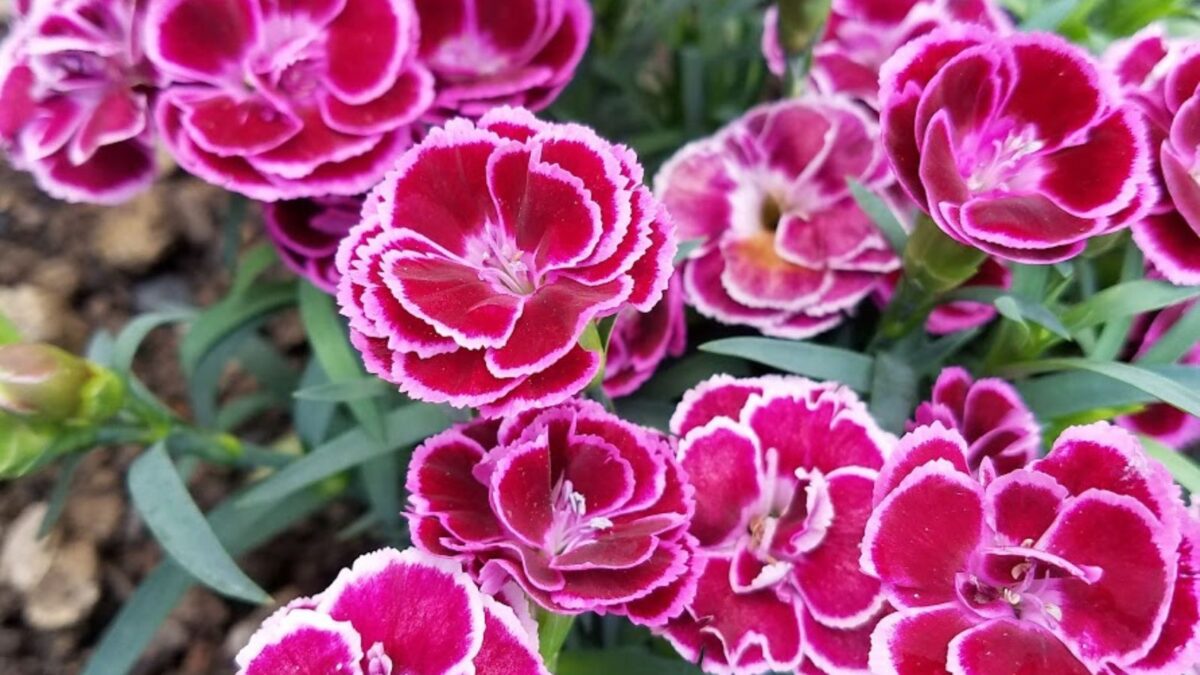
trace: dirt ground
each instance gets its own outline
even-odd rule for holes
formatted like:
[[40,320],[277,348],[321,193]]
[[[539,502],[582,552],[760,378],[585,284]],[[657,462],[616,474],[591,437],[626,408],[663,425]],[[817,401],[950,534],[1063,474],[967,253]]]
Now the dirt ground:
[[[110,208],[62,204],[40,193],[27,176],[0,165],[0,307],[31,340],[46,341],[80,352],[96,330],[118,331],[132,315],[180,302],[204,307],[220,297],[229,280],[223,260],[223,221],[228,218],[228,194],[184,175],[160,180],[151,191],[127,204]],[[162,555],[124,496],[124,472],[138,448],[109,448],[91,452],[78,469],[64,516],[51,536],[39,542],[33,534],[56,477],[55,468],[14,481],[0,482],[0,675],[59,675],[78,672],[110,619]],[[232,658],[266,611],[231,602],[200,589],[193,589],[157,633],[135,672],[206,674],[232,672]],[[277,600],[317,592],[371,543],[334,541],[337,532],[355,517],[347,507],[334,505],[242,560],[245,570]],[[138,357],[135,370],[152,391],[185,416],[186,404],[177,356],[178,334],[163,328],[150,336]],[[234,476],[217,468],[198,470],[188,486],[203,508],[214,504],[231,490]],[[269,332],[278,346],[294,354],[303,352],[303,333],[286,317]],[[258,213],[252,206],[240,226],[243,243],[258,237]]]

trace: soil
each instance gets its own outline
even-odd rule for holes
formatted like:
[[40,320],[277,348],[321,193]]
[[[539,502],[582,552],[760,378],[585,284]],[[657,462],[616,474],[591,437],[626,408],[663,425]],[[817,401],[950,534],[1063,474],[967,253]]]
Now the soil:
[[[97,330],[117,331],[135,314],[179,303],[205,307],[220,297],[230,280],[223,258],[223,233],[230,205],[228,193],[177,173],[160,180],[149,193],[125,205],[108,208],[60,203],[42,194],[26,175],[0,165],[0,309],[12,318],[28,339],[51,342],[79,353]],[[40,542],[21,530],[19,522],[34,517],[55,483],[56,468],[0,484],[0,543],[15,547],[15,573],[0,564],[0,675],[59,675],[79,672],[104,629],[124,601],[163,556],[125,497],[124,472],[140,448],[126,447],[91,451],[77,470],[65,513],[52,536]],[[159,630],[134,672],[205,674],[232,672],[232,657],[270,608],[252,608],[194,587]],[[279,601],[318,591],[371,543],[363,540],[336,541],[337,533],[357,516],[345,505],[333,505],[241,560],[246,572]],[[187,407],[177,355],[179,334],[162,328],[146,339],[134,369],[140,378],[171,407],[186,417]],[[204,467],[193,475],[188,485],[199,504],[206,509],[230,492],[239,478],[226,470]],[[300,355],[303,336],[290,316],[267,331],[282,350]],[[237,230],[243,247],[260,236],[257,210],[251,207]],[[43,557],[66,570],[36,568]],[[239,387],[236,375],[225,386]]]

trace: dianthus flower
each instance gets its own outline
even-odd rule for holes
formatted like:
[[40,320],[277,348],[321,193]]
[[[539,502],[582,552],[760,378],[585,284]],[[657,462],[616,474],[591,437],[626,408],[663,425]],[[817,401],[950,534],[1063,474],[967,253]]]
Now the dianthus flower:
[[844,314],[878,286],[886,273],[900,266],[880,231],[854,201],[846,180],[850,177],[877,191],[892,182],[877,139],[876,123],[848,99],[808,97],[756,107],[712,137],[689,144],[666,163],[656,179],[656,191],[676,221],[681,240],[700,239],[702,243],[681,266],[685,298],[703,314],[727,324],[754,326],[766,334],[797,339],[811,336],[841,323]]
[[880,475],[875,504],[862,545],[862,568],[879,578],[896,612],[882,619],[872,635],[870,672],[905,675],[947,671],[955,673],[1152,673],[1174,675],[1190,670],[1200,656],[1200,580],[1196,546],[1200,525],[1187,512],[1165,469],[1147,458],[1134,437],[1118,427],[1102,423],[1065,430],[1047,457],[1000,477],[973,478],[967,466],[967,444],[959,434],[936,423],[906,435]]
[[474,124],[461,118],[431,132],[372,193],[378,207],[364,211],[364,220],[341,244],[337,261],[341,279],[338,298],[368,369],[418,399],[480,408],[488,416],[562,402],[582,390],[596,375],[602,357],[579,343],[591,322],[630,307],[646,312],[659,300],[670,277],[676,244],[666,211],[641,184],[641,170],[631,150],[605,142],[589,129],[575,125],[543,123],[522,109],[498,108]]
[[335,256],[340,242],[359,221],[363,203],[360,197],[331,196],[308,199],[292,200],[263,203],[263,214],[265,230],[285,264],[296,273],[328,293],[335,293],[339,275],[335,263]]
[[914,419],[907,424],[908,432],[938,422],[950,429],[957,430],[968,443],[967,462],[972,471],[980,469],[986,459],[992,464],[988,471],[1004,474],[1023,467],[1037,457],[1041,441],[1040,428],[1034,416],[1012,384],[997,378],[975,380],[963,368],[951,367],[943,370],[937,379],[930,400],[921,404],[914,413]]
[[6,150],[14,166],[31,172],[41,188],[56,198],[76,202],[113,203],[125,200],[150,184],[156,171],[147,108],[146,89],[154,83],[155,75],[142,55],[134,0],[35,0],[19,18],[0,50],[0,146]]
[[822,670],[865,670],[867,630],[886,608],[879,582],[858,570],[859,546],[870,511],[875,477],[895,439],[879,429],[860,400],[846,388],[790,376],[740,379],[718,374],[687,393],[671,420],[671,431],[680,437],[679,458],[699,499],[690,530],[700,544],[700,577],[695,597],[682,615],[665,626],[664,635],[684,657],[715,673],[753,673],[796,669],[806,658]]
[[350,569],[343,569],[331,586],[317,596],[294,601],[267,619],[236,657],[240,675],[278,675],[282,673],[344,673],[348,675],[391,673],[426,675],[473,672],[477,675],[547,675],[534,638],[509,607],[481,592],[455,562],[423,554],[416,550],[382,549],[358,558]]
[[425,112],[433,98],[433,76],[416,61],[418,26],[411,0],[340,0],[282,4],[256,0],[150,0],[146,12],[146,53],[171,84],[156,97],[155,114],[160,132],[179,165],[205,180],[263,201],[330,195],[351,195],[363,192],[377,182],[414,138],[409,124]]
[[[990,0],[834,0],[822,38],[814,48],[810,77],[817,90],[826,93],[844,93],[876,109],[879,105],[879,74],[882,66],[901,46],[940,27],[956,23],[972,24],[1000,32],[1007,32],[1012,26],[1003,11]],[[778,37],[778,10],[772,5],[765,18],[763,52],[771,72],[781,76],[786,66]]]
[[1162,190],[1153,214],[1132,225],[1134,239],[1157,269],[1169,280],[1178,284],[1200,284],[1200,183],[1196,177],[1200,170],[1200,97],[1200,48],[1191,40],[1168,40],[1160,26],[1151,26],[1129,39],[1114,44],[1105,56],[1127,98],[1135,104],[1145,117],[1150,149]]
[[592,26],[591,8],[586,0],[416,0],[415,4],[420,20],[420,59],[436,76],[436,99],[432,113],[435,117],[454,116],[478,117],[494,107],[508,105],[539,110],[550,104],[570,80],[588,44]]
[[623,310],[616,318],[607,349],[603,385],[605,393],[611,397],[625,396],[634,392],[651,377],[664,358],[681,356],[686,348],[687,327],[681,286],[677,277],[673,276],[661,300],[646,313],[630,309]]
[[[1117,418],[1119,424],[1134,431],[1151,436],[1166,445],[1178,450],[1183,450],[1200,441],[1200,419],[1165,403],[1151,403],[1138,413]],[[1158,343],[1167,332],[1177,324],[1184,315],[1194,307],[1195,303],[1184,303],[1167,308],[1141,320],[1142,324],[1131,345],[1134,359],[1142,357]],[[1200,367],[1200,343],[1196,343],[1178,362]]]
[[514,579],[538,604],[554,612],[574,614],[587,611],[625,615],[638,624],[659,625],[679,613],[694,591],[694,541],[686,531],[695,505],[692,492],[665,436],[624,421],[591,402],[577,399],[555,407],[527,411],[498,420],[476,421],[429,438],[414,454],[407,479],[411,507],[409,521],[415,544],[426,551],[462,560],[486,586],[498,579]]
[[1139,220],[1156,200],[1149,152],[1140,116],[1112,94],[1115,87],[1084,50],[1047,33],[1000,36],[967,25],[937,30],[904,46],[884,67],[881,76],[881,102],[884,145],[900,183],[923,210],[953,239],[1004,259],[1035,264],[1062,261],[1080,253],[1091,237],[1115,232]]

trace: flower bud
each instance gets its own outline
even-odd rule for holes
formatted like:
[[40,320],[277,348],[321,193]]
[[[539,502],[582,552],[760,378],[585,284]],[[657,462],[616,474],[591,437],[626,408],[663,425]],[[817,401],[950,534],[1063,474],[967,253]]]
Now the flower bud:
[[791,55],[800,54],[808,50],[817,39],[830,14],[831,0],[780,0],[778,4],[779,10],[779,39],[786,52]]
[[13,478],[24,475],[40,464],[39,462],[50,448],[53,438],[52,434],[34,427],[11,415],[0,411],[0,479]]
[[119,410],[123,397],[123,387],[118,377],[110,371],[53,346],[41,344],[10,344],[0,346],[0,409],[27,420],[36,422],[97,421],[107,418]]
[[921,214],[905,248],[903,258],[905,275],[925,293],[937,295],[953,290],[975,275],[987,256],[983,251],[957,242],[941,231],[929,217]]

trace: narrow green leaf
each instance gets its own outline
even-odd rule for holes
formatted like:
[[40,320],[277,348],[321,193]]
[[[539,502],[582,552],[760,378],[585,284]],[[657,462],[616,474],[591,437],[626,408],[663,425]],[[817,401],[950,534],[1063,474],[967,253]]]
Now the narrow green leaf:
[[[194,578],[168,557],[147,576],[109,624],[87,663],[82,675],[123,675],[131,671],[140,656],[172,610],[195,582]],[[220,541],[232,555],[238,555],[270,539],[294,522],[306,517],[324,505],[331,498],[332,492],[306,491],[295,495],[282,503],[259,506],[254,509],[234,508],[236,496],[228,498],[208,515],[207,522]]]
[[60,518],[66,504],[70,491],[71,484],[75,473],[84,456],[82,453],[68,455],[61,465],[54,487],[49,498],[47,510],[39,527],[37,534],[38,538],[45,538]]
[[279,500],[309,485],[375,458],[416,443],[446,428],[452,422],[446,408],[422,403],[413,403],[390,413],[385,419],[387,444],[372,442],[365,429],[353,429],[330,440],[262,482],[243,497],[242,502],[247,505],[255,505]]
[[[1106,361],[1117,360],[1117,357],[1125,347],[1135,318],[1133,315],[1117,316],[1106,322],[1093,343],[1089,344],[1081,340],[1080,343],[1088,357],[1095,360]],[[1131,242],[1126,241],[1121,267],[1118,285],[1144,278],[1145,266],[1144,256],[1139,248]],[[1094,331],[1090,328],[1077,332],[1081,336],[1090,336]]]
[[295,299],[295,287],[293,282],[273,282],[257,285],[238,295],[228,297],[203,312],[196,317],[180,348],[181,362],[185,372],[189,378],[196,373],[200,362],[224,339],[252,322],[289,305]]
[[912,366],[905,360],[891,353],[885,352],[875,358],[870,399],[870,411],[881,426],[894,433],[903,433],[905,423],[917,405],[918,393],[918,377]]
[[223,405],[218,411],[215,418],[215,425],[217,429],[226,432],[230,432],[248,421],[269,410],[277,404],[277,398],[273,393],[265,391],[258,391],[237,398]]
[[1113,321],[1120,318],[1131,317],[1186,301],[1200,296],[1200,287],[1181,287],[1157,280],[1138,279],[1113,286],[1097,293],[1087,300],[1067,310],[1062,316],[1063,322],[1073,334],[1084,328]]
[[1052,358],[1031,362],[1013,364],[1001,370],[1010,375],[1028,375],[1066,370],[1086,370],[1116,380],[1124,382],[1192,415],[1200,416],[1200,389],[1190,386],[1176,378],[1148,369],[1118,362],[1096,361],[1079,358]]
[[116,372],[123,374],[129,373],[137,351],[149,333],[161,326],[173,323],[185,322],[196,316],[195,310],[176,309],[141,315],[128,323],[117,336],[112,347],[111,366]]
[[946,295],[942,302],[968,301],[992,304],[1002,316],[1021,324],[1030,321],[1039,325],[1065,339],[1070,339],[1070,334],[1058,317],[1043,304],[1011,293],[999,287],[968,287],[958,289]]
[[1200,303],[1196,303],[1144,354],[1138,360],[1139,364],[1158,363],[1172,363],[1184,356],[1200,342]]
[[404,482],[397,455],[393,453],[382,455],[359,465],[358,474],[372,512],[375,513],[387,536],[394,539],[400,535],[402,531],[400,516],[401,508],[400,489]]
[[678,398],[687,390],[715,375],[725,373],[735,376],[750,375],[750,366],[742,359],[715,354],[703,353],[695,353],[687,356],[659,371],[635,393],[638,397],[671,401]]
[[[1016,386],[1027,403],[1041,419],[1050,420],[1068,417],[1095,410],[1114,410],[1127,408],[1157,401],[1155,396],[1126,382],[1116,380],[1094,372],[1076,370],[1060,372],[1019,382]],[[1192,389],[1200,391],[1200,367],[1156,364],[1143,366],[1146,370],[1167,377]]]
[[1144,435],[1138,435],[1143,447],[1147,454],[1164,465],[1172,475],[1175,480],[1192,494],[1200,494],[1200,468],[1187,455],[1166,446],[1151,437]]
[[869,391],[872,383],[873,358],[860,353],[812,343],[770,338],[736,337],[707,342],[699,347],[702,351],[738,357],[773,367],[788,372],[807,376],[816,379],[837,381],[859,392]]
[[1021,23],[1022,31],[1043,31],[1054,32],[1071,16],[1081,0],[1051,0],[1040,7]]
[[701,238],[691,239],[679,242],[677,251],[673,261],[676,266],[687,259],[689,255],[703,244],[705,240]]
[[949,359],[970,343],[982,332],[980,328],[972,328],[947,335],[936,339],[915,351],[911,358],[911,362],[921,368],[922,372],[935,372],[940,370],[944,362]]
[[247,291],[256,280],[268,269],[278,261],[278,255],[272,245],[266,243],[255,246],[247,251],[238,262],[229,293],[232,296],[239,295]]
[[657,655],[638,647],[623,647],[614,649],[565,651],[559,655],[558,668],[555,672],[559,675],[610,675],[617,672],[623,675],[701,675],[701,669],[693,664],[678,658],[673,658]]
[[[306,448],[314,448],[326,439],[337,412],[337,406],[335,402],[295,398],[292,407],[292,421],[298,435]],[[318,361],[313,357],[306,366],[300,381],[300,388],[305,389],[314,389],[329,384],[328,379]]]
[[330,382],[302,388],[294,392],[293,396],[297,399],[311,401],[340,402],[348,402],[373,398],[383,395],[392,388],[381,380],[370,376],[357,379],[349,379],[337,382]]
[[887,240],[893,251],[898,255],[902,255],[907,243],[908,233],[884,200],[856,180],[851,178],[847,182],[854,198],[858,205],[872,220]]
[[[332,297],[307,282],[302,282],[299,289],[299,304],[301,317],[316,357],[331,382],[356,381],[367,376],[358,354],[349,342],[348,335]],[[378,442],[384,442],[384,425],[377,401],[366,399],[356,399],[345,402],[356,419]]]
[[158,443],[136,459],[129,470],[128,484],[133,502],[157,540],[171,557],[198,580],[224,595],[254,603],[269,602],[269,596],[241,571],[222,545],[187,491],[163,444]]

